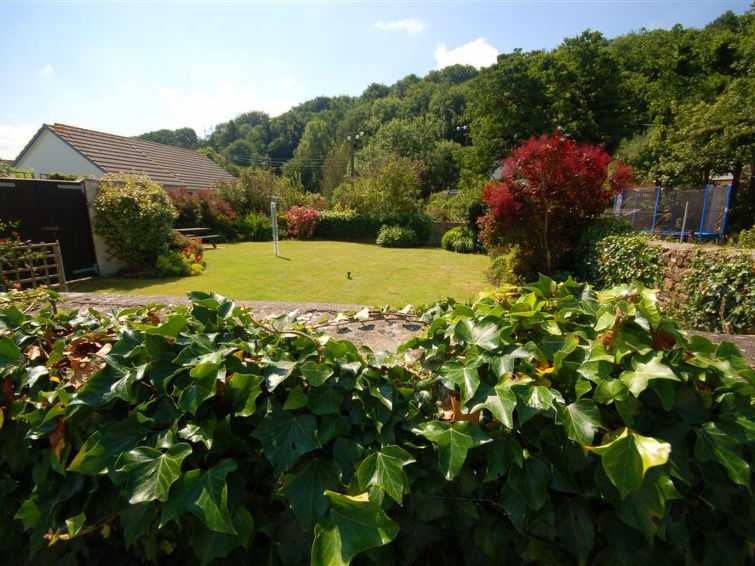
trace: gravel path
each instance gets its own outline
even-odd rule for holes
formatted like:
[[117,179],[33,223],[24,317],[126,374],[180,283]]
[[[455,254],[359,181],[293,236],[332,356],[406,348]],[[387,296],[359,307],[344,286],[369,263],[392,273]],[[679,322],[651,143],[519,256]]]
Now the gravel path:
[[[424,326],[421,322],[388,316],[361,322],[356,321],[327,325],[322,328],[337,338],[350,340],[356,344],[370,347],[373,351],[384,350],[395,352],[397,347],[422,330]],[[129,295],[109,293],[70,293],[61,293],[63,305],[69,309],[93,308],[103,311],[113,308],[124,308],[149,304],[170,305],[186,305],[190,303],[186,297],[159,295]],[[331,319],[339,312],[360,310],[364,305],[330,303],[302,303],[280,302],[236,301],[239,304],[250,307],[259,319],[271,318],[295,311],[303,318],[319,325],[323,318]],[[755,335],[727,335],[695,331],[687,332],[704,336],[717,343],[726,340],[734,343],[748,360],[751,365],[755,366]]]

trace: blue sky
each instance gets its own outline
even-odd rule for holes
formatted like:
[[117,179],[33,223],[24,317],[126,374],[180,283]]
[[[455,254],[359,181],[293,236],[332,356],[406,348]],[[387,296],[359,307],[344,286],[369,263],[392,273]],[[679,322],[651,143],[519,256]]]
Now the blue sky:
[[201,137],[218,123],[250,110],[263,110],[274,116],[314,96],[359,95],[371,81],[391,84],[410,73],[420,75],[458,61],[484,67],[494,62],[496,54],[515,49],[549,49],[589,28],[611,37],[642,28],[668,28],[679,22],[686,27],[701,27],[729,9],[740,15],[748,9],[751,1],[656,1],[402,2],[11,2],[0,0],[0,21],[4,22],[0,43],[0,158],[14,158],[29,138],[44,123],[60,122],[122,135],[133,135],[161,128],[193,127]]

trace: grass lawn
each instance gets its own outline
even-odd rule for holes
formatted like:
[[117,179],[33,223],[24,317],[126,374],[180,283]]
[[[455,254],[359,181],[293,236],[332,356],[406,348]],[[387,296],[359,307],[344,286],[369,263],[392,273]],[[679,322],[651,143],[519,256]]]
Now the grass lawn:
[[[382,248],[375,245],[325,241],[287,241],[279,243],[279,258],[273,257],[272,242],[251,242],[221,245],[216,249],[205,249],[207,268],[202,276],[164,279],[134,279],[98,278],[69,285],[72,291],[97,291],[123,293],[181,295],[193,290],[215,292],[240,300],[351,303],[374,305],[428,304],[447,297],[464,300],[490,285],[484,275],[489,261],[486,256],[457,254],[437,248],[399,249]],[[347,279],[347,272],[351,272],[351,279]]]

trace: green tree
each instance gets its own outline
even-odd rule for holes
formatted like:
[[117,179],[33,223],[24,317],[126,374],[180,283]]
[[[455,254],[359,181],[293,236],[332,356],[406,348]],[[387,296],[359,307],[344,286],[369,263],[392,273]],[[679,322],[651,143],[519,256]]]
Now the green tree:
[[307,123],[300,142],[295,151],[293,158],[284,165],[283,173],[288,176],[298,176],[307,191],[314,192],[320,192],[323,173],[323,165],[333,142],[333,137],[327,122],[319,117],[315,117]]
[[181,147],[189,149],[197,149],[199,142],[196,132],[191,128],[180,128],[175,130],[163,129],[142,134],[136,137],[139,139]]

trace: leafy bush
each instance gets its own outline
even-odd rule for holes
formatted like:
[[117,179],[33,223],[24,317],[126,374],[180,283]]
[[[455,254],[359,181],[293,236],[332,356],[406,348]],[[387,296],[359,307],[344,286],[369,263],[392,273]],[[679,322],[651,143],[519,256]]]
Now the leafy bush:
[[476,249],[476,244],[475,240],[476,236],[473,230],[466,226],[458,226],[447,231],[443,236],[441,240],[441,247],[446,250],[461,253],[473,253]]
[[608,287],[637,280],[650,287],[659,285],[662,276],[658,263],[661,253],[661,249],[649,245],[649,236],[639,233],[625,234],[605,237],[597,243],[595,254],[598,266],[590,266],[591,270],[597,269],[599,285]]
[[239,238],[244,241],[267,241],[272,240],[272,222],[270,218],[264,214],[252,211],[237,217],[235,227]]
[[147,176],[127,175],[107,175],[100,184],[94,204],[95,215],[94,222],[94,229],[130,268],[140,269],[154,265],[158,255],[167,251],[167,243],[170,237],[173,222],[177,215],[171,200],[161,186],[153,182]]
[[752,228],[742,230],[739,234],[737,241],[737,246],[744,248],[755,248],[755,226],[751,227]]
[[417,247],[419,244],[416,232],[410,228],[404,227],[383,225],[380,229],[377,236],[376,244],[382,247],[400,248]]
[[236,220],[236,214],[229,204],[212,191],[199,191],[192,193],[185,189],[172,189],[167,193],[171,198],[178,213],[175,223],[176,227],[182,228],[205,227],[209,228],[212,233],[216,233],[228,239],[232,239],[235,235],[234,221]]
[[270,210],[270,204],[272,200],[277,200],[280,208],[285,209],[296,204],[298,199],[304,194],[303,187],[292,179],[275,175],[272,171],[255,167],[248,167],[240,170],[239,178],[232,182],[219,181],[216,187],[218,195],[229,204],[238,215],[244,215],[251,211],[264,212]]
[[171,234],[168,246],[169,246],[169,251],[182,251],[186,248],[193,247],[199,255],[203,254],[204,250],[203,246],[190,238],[181,233],[174,230]]
[[459,564],[540,562],[546,564],[745,564],[753,561],[751,475],[755,374],[732,344],[715,345],[700,336],[689,340],[659,312],[652,291],[628,285],[596,294],[571,281],[558,285],[544,278],[521,291],[483,295],[473,304],[444,303],[424,312],[427,331],[399,349],[422,352],[423,366],[312,333],[284,318],[265,325],[220,296],[191,292],[192,307],[130,309],[110,315],[92,312],[24,314],[11,305],[0,310],[3,429],[0,438],[0,555],[42,564],[113,561],[168,564],[225,563],[346,564],[356,557],[380,564]]
[[467,222],[470,226],[475,224],[478,217],[485,213],[481,190],[477,189],[465,189],[450,195],[446,192],[435,193],[430,195],[425,206],[425,211],[433,220],[459,222]]
[[582,228],[569,255],[570,258],[566,267],[581,280],[595,282],[601,278],[598,268],[600,257],[598,250],[600,242],[605,238],[609,236],[633,233],[632,225],[622,218],[600,218],[592,220]]
[[693,259],[690,272],[686,278],[686,291],[688,298],[680,306],[680,322],[689,328],[718,332],[755,334],[755,260],[745,255],[731,256],[725,251],[713,252],[698,251]]
[[156,262],[156,266],[158,277],[189,276],[194,276],[202,274],[206,265],[202,258],[201,252],[197,250],[192,243],[180,251],[170,251],[166,254],[159,255]]
[[488,272],[488,279],[493,283],[497,285],[522,285],[526,282],[526,278],[532,271],[532,266],[531,253],[523,251],[520,246],[515,244],[507,248],[499,248],[489,252],[491,259],[491,265]]
[[320,214],[317,209],[300,206],[295,206],[286,211],[286,228],[289,235],[301,239],[310,238],[312,237],[320,219]]

